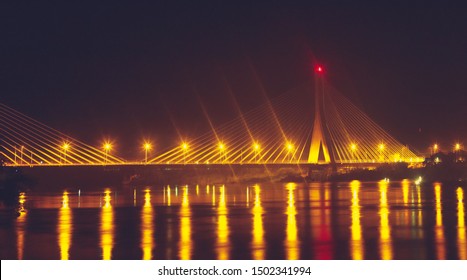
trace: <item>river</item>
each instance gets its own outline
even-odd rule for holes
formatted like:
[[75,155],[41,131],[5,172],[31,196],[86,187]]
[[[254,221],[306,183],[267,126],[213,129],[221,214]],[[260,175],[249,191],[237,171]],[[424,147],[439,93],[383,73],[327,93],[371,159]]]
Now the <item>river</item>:
[[0,259],[229,259],[412,259],[467,259],[467,251],[465,217],[465,188],[454,185],[444,185],[440,183],[418,185],[408,180],[395,182],[384,180],[379,182],[305,183],[286,183],[149,186],[145,188],[102,188],[95,191],[67,190],[48,192],[35,191],[22,194],[19,199],[26,211],[18,217],[14,217],[5,209],[0,209]]

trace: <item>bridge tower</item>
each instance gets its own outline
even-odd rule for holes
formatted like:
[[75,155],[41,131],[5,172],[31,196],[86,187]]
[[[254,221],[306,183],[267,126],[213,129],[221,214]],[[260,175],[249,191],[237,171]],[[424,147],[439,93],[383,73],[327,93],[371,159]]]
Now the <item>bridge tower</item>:
[[321,163],[331,163],[332,161],[325,133],[323,125],[323,121],[326,122],[324,115],[323,107],[324,97],[324,83],[322,75],[324,70],[322,66],[317,66],[315,69],[315,114],[310,147],[308,159],[308,163],[312,163],[316,164]]

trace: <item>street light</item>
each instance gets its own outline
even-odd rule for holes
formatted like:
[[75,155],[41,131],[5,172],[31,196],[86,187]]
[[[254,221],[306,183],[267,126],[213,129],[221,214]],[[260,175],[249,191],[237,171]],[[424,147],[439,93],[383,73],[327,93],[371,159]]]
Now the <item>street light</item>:
[[455,150],[456,152],[460,151],[461,147],[460,143],[456,143],[455,146]]
[[433,146],[433,154],[436,154],[439,148],[438,144],[435,143]]
[[291,142],[287,142],[286,145],[287,153],[289,156],[289,161],[292,161],[293,157],[294,146]]
[[380,154],[380,161],[384,161],[383,152],[385,148],[385,144],[384,143],[380,143],[378,146],[378,147]]
[[184,142],[183,142],[180,147],[181,147],[182,150],[184,155],[184,164],[186,164],[187,150],[188,152],[189,147],[188,143]]
[[143,146],[143,148],[145,151],[145,162],[147,165],[148,161],[148,150],[149,152],[152,148],[152,144],[149,142],[145,142]]
[[103,144],[103,148],[105,152],[105,158],[104,163],[107,163],[108,159],[108,155],[109,153],[112,148],[112,144],[110,142],[106,142]]
[[257,164],[259,161],[259,154],[261,147],[259,143],[255,142],[253,145],[253,149],[255,153],[255,157]]
[[62,148],[64,152],[64,157],[63,159],[66,164],[66,160],[67,152],[70,148],[70,144],[66,142],[64,144],[63,142]]
[[224,143],[220,142],[218,144],[219,154],[220,159],[219,160],[222,164],[222,159],[224,156],[224,161],[225,159],[225,150],[226,148]]

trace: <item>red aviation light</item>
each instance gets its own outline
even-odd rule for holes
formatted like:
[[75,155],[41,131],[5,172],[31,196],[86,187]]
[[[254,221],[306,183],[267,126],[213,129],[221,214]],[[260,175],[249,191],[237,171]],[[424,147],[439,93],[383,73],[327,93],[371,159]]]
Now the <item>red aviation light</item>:
[[315,71],[318,73],[323,73],[324,70],[322,66],[319,65],[315,67]]

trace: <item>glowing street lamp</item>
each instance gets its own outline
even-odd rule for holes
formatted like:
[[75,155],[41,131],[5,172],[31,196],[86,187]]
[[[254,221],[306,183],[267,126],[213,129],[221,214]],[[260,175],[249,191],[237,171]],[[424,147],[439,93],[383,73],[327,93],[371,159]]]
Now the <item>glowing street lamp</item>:
[[66,160],[67,152],[70,148],[71,147],[69,143],[65,142],[66,143],[63,143],[62,147],[64,154],[64,160],[66,164]]
[[257,143],[256,142],[253,146],[253,147],[255,151],[259,151],[260,149],[260,145]]
[[224,151],[225,150],[225,146],[221,141],[218,146],[218,147],[220,151]]
[[253,149],[255,153],[256,162],[258,163],[259,161],[259,154],[261,147],[259,143],[255,142],[253,145]]
[[380,143],[378,146],[378,147],[380,154],[380,160],[383,161],[384,161],[383,152],[385,148],[385,144],[384,143]]
[[293,144],[291,142],[287,142],[286,145],[287,153],[289,156],[289,157],[290,162],[293,158],[293,152],[295,148]]
[[184,142],[183,142],[180,147],[181,147],[182,150],[184,155],[184,164],[186,164],[187,154],[187,150],[188,152],[189,147],[188,143]]
[[103,144],[103,148],[105,153],[105,159],[104,163],[107,163],[108,159],[108,155],[109,153],[112,148],[112,144],[110,142],[106,142]]
[[107,142],[103,145],[104,150],[107,152],[109,152],[112,148],[112,144]]
[[223,156],[225,161],[225,150],[226,148],[224,143],[220,142],[218,144],[219,153],[219,157],[220,157],[219,161],[222,162],[222,161]]
[[146,142],[143,144],[143,148],[145,152],[145,162],[147,165],[148,159],[148,153],[152,148],[152,144],[150,142]]
[[460,151],[461,147],[460,143],[456,143],[454,147],[456,152]]

